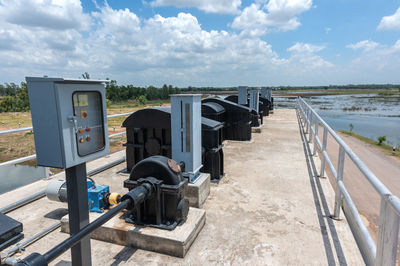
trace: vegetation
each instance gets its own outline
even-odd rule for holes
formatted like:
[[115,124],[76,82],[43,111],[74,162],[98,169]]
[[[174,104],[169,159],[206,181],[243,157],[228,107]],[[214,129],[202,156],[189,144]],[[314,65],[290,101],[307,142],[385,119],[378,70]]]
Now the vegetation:
[[350,124],[349,125],[350,132],[352,132],[354,128],[354,125],[352,123]]
[[106,97],[113,102],[117,102],[129,100],[137,100],[140,104],[145,104],[147,100],[162,100],[169,99],[169,95],[179,93],[182,91],[179,88],[164,84],[162,88],[157,88],[153,86],[150,86],[146,88],[142,87],[136,87],[132,85],[117,85],[117,82],[115,80],[111,80],[106,87]]
[[[112,80],[106,87],[107,106],[110,106],[111,102],[119,102],[132,100],[137,102],[142,105],[145,105],[149,101],[169,99],[169,95],[172,94],[181,93],[180,89],[171,85],[164,85],[163,87],[159,88],[152,86],[146,88],[142,87],[136,87],[132,85],[117,85],[116,80]],[[24,112],[29,111],[29,100],[28,96],[27,85],[25,82],[21,82],[20,86],[14,83],[0,85],[0,113],[7,112]],[[90,75],[86,72],[82,75],[83,79],[89,79]]]
[[340,130],[338,131],[346,135],[351,136],[360,140],[373,146],[377,147],[387,154],[388,155],[390,155],[400,157],[400,151],[399,149],[395,149],[393,152],[393,147],[384,143],[383,144],[384,140],[380,145],[376,140],[368,138],[364,136],[360,135],[356,133],[345,130]]
[[386,136],[382,136],[378,137],[378,145],[382,145],[384,141],[385,143],[386,139]]
[[13,83],[10,84],[0,85],[0,112],[21,112],[29,110],[29,103],[27,87],[26,83],[22,82],[20,86]]

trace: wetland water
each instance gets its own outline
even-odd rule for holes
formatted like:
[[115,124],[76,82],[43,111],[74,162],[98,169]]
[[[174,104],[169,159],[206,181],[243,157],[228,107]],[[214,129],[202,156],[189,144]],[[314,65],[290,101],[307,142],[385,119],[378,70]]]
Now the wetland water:
[[[375,140],[380,136],[386,136],[387,139],[386,144],[400,146],[400,97],[384,97],[374,94],[355,94],[353,95],[338,95],[314,96],[305,98],[306,102],[310,104],[325,121],[335,130],[350,130],[350,124],[354,125],[353,132]],[[295,108],[295,99],[281,97],[279,98],[274,98],[276,108]]]
[[46,171],[44,167],[38,167],[27,165],[11,165],[7,166],[0,167],[0,194],[4,193],[25,185],[29,184],[46,177]]

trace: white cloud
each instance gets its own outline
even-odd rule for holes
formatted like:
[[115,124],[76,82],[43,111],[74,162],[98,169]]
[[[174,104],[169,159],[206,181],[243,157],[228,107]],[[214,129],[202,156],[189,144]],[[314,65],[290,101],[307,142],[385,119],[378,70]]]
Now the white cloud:
[[150,2],[151,6],[175,6],[180,8],[189,7],[193,7],[206,12],[209,13],[233,14],[239,12],[238,8],[239,8],[241,4],[241,0],[155,0]]
[[368,40],[365,40],[352,44],[347,45],[346,47],[350,48],[354,50],[358,50],[361,49],[364,51],[369,51],[373,50],[379,46],[379,43],[372,41]]
[[327,27],[325,29],[325,33],[328,34],[332,29],[333,28]]
[[289,60],[291,64],[289,65],[294,65],[296,69],[301,72],[305,70],[325,70],[325,69],[333,66],[333,64],[323,59],[321,56],[317,55],[317,53],[325,48],[325,46],[320,46],[304,43],[299,43],[299,42],[287,49],[290,53],[291,51],[291,56]]
[[271,0],[266,4],[254,3],[244,9],[240,15],[235,18],[232,24],[233,28],[242,30],[246,33],[254,33],[248,35],[262,35],[266,33],[269,28],[275,28],[284,31],[293,30],[299,27],[301,24],[298,20],[298,15],[308,10],[312,7],[312,0]]
[[81,2],[78,0],[46,0],[48,1],[40,0],[0,0],[0,17],[5,21],[12,24],[30,27],[36,27],[60,30],[73,29],[77,29],[84,30],[89,28],[90,24],[90,19],[89,15],[83,13]]
[[380,83],[396,83],[400,82],[400,78],[398,74],[398,70],[400,63],[400,40],[398,40],[391,46],[390,46],[380,44],[379,43],[375,49],[365,53],[360,54],[360,55],[351,61],[346,69],[346,75],[353,78],[354,82],[365,83],[371,82]]
[[[307,43],[297,43],[288,48],[289,57],[285,58],[280,57],[269,43],[261,39],[258,32],[238,33],[221,30],[205,30],[195,16],[189,13],[180,13],[175,16],[167,17],[156,15],[146,19],[138,16],[130,9],[114,9],[106,5],[87,15],[77,8],[75,16],[85,17],[91,24],[90,32],[78,24],[72,27],[48,27],[39,21],[34,25],[17,24],[6,16],[0,16],[0,82],[21,81],[24,76],[40,76],[44,75],[70,77],[79,77],[84,72],[90,73],[93,78],[112,78],[123,84],[152,85],[160,86],[165,83],[180,86],[233,86],[239,84],[246,84],[250,86],[292,84],[300,85],[351,82],[359,76],[362,82],[376,82],[377,77],[386,79],[385,83],[396,80],[400,58],[400,40],[390,47],[379,45],[369,53],[363,53],[351,63],[351,67],[334,65],[319,53],[326,47]],[[9,8],[16,15],[19,2],[14,7],[10,1],[0,6],[1,11],[6,13]],[[368,73],[366,80],[362,79],[364,73]],[[252,31],[264,29],[255,27]],[[66,17],[63,12],[60,17]],[[375,66],[381,67],[377,71]]]
[[389,16],[385,16],[381,19],[380,23],[377,28],[379,30],[400,30],[400,8],[398,8],[396,12],[393,15]]

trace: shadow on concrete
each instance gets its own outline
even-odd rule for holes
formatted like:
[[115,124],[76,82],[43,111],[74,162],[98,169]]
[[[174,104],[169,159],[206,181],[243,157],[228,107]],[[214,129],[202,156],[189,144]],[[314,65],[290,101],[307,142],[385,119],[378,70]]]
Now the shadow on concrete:
[[45,217],[51,219],[57,220],[61,220],[61,218],[68,214],[68,209],[64,208],[59,208],[52,211],[51,211],[44,216]]
[[117,266],[121,263],[123,262],[127,262],[129,259],[137,250],[136,248],[128,247],[124,247],[120,252],[112,258],[116,260],[109,266]]
[[[341,246],[339,237],[338,237],[334,222],[330,217],[330,213],[328,205],[320,182],[320,178],[317,171],[312,154],[308,141],[305,136],[304,130],[302,126],[302,123],[299,112],[296,108],[297,119],[298,117],[299,130],[302,142],[307,165],[307,169],[309,174],[309,178],[311,186],[314,199],[315,206],[317,213],[321,232],[324,244],[325,251],[327,258],[328,265],[336,265],[335,258],[335,254],[336,254],[339,265],[347,265],[346,259]],[[334,248],[336,252],[334,252],[333,248],[329,239],[329,235],[329,231],[333,242]]]

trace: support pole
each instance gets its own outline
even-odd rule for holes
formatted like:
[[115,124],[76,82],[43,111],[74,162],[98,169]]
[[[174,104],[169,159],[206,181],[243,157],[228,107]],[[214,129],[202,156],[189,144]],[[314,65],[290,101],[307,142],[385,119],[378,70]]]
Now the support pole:
[[344,163],[345,157],[345,152],[344,148],[340,145],[338,160],[337,176],[336,183],[335,197],[334,214],[333,218],[336,219],[340,219],[340,212],[342,196],[341,190],[338,182],[342,182],[343,178]]
[[[86,163],[83,163],[64,170],[66,174],[67,191],[68,203],[69,219],[70,235],[72,236],[77,233],[89,223],[88,193],[87,191],[86,168]],[[86,236],[81,241],[71,248],[72,266],[91,266],[91,255],[90,236]]]
[[321,164],[320,175],[318,176],[322,177],[324,176],[326,160],[325,157],[324,152],[326,152],[327,144],[328,131],[326,127],[324,125],[323,138],[322,149],[321,154],[322,152],[322,159]]

